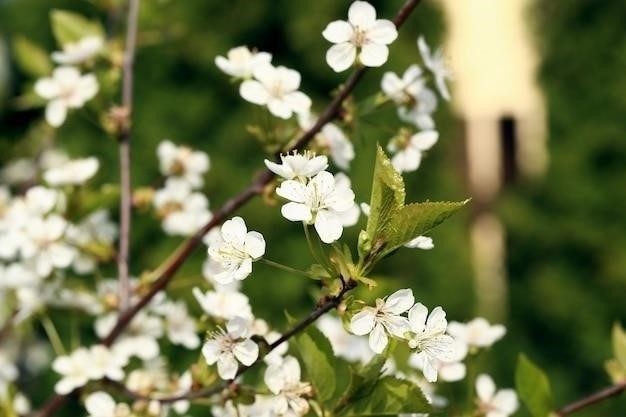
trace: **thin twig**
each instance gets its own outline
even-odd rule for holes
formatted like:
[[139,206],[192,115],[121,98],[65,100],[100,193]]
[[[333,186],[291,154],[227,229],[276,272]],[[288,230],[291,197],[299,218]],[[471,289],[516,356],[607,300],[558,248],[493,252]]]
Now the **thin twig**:
[[129,0],[129,4],[124,62],[123,67],[122,98],[122,107],[124,115],[122,125],[119,130],[118,136],[120,167],[120,182],[121,188],[120,211],[120,232],[118,258],[117,257],[119,286],[118,290],[119,302],[119,310],[121,314],[128,309],[130,302],[131,289],[129,279],[129,267],[128,263],[131,227],[132,201],[131,176],[131,149],[130,144],[132,124],[133,94],[133,70],[138,26],[139,0]]
[[618,395],[626,390],[626,381],[625,381],[603,389],[565,406],[556,412],[557,415],[561,417],[565,417],[604,400]]
[[[351,290],[356,287],[356,281],[350,280],[342,286],[341,291],[335,296],[326,297],[318,302],[317,307],[303,319],[274,342],[268,345],[268,349],[266,355],[308,327],[324,314],[338,307],[343,299],[344,295]],[[117,387],[121,392],[134,400],[153,401],[158,401],[163,404],[173,403],[178,401],[202,398],[206,398],[219,393],[226,389],[232,384],[234,380],[225,380],[205,389],[176,394],[170,396],[158,395],[151,396],[138,393],[128,389],[123,383],[112,381],[108,382]],[[239,368],[235,379],[243,374],[261,362],[263,358],[259,357],[252,365]]]
[[[225,202],[223,206],[214,213],[214,217],[195,234],[180,245],[174,253],[160,266],[156,270],[155,279],[149,291],[136,303],[120,314],[114,327],[102,341],[106,346],[110,346],[124,330],[139,311],[147,305],[157,293],[166,288],[174,275],[195,249],[201,244],[203,236],[214,227],[220,224],[254,197],[262,194],[264,188],[274,178],[274,174],[269,170],[265,170],[245,189],[235,196]],[[301,149],[306,146],[325,125],[340,115],[341,106],[345,100],[352,92],[367,70],[367,68],[360,68],[350,76],[339,93],[321,114],[316,123],[297,140],[292,150]],[[50,417],[57,409],[63,405],[68,396],[56,394],[48,400],[36,415],[38,417]],[[407,0],[393,20],[398,28],[402,25],[421,0]]]

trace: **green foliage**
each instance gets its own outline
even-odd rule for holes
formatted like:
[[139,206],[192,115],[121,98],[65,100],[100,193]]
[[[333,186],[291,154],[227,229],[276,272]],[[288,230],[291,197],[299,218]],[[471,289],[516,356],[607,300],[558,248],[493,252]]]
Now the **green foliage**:
[[98,22],[89,20],[79,14],[62,10],[53,10],[50,14],[51,25],[53,33],[57,41],[60,45],[64,45],[76,42],[87,36],[96,36],[104,38],[105,34],[104,27]]
[[379,379],[371,391],[367,396],[357,398],[339,415],[346,416],[373,415],[396,415],[400,413],[424,413],[431,412],[432,408],[420,388],[410,381],[397,379],[398,378],[387,376]]
[[378,146],[374,171],[370,204],[370,213],[365,233],[361,233],[359,237],[359,252],[365,261],[364,269],[366,273],[376,262],[408,242],[412,239],[429,231],[458,211],[467,201],[454,203],[450,202],[434,202],[416,203],[405,205],[405,188],[403,178],[393,167],[390,160],[380,146]]
[[515,376],[516,389],[522,401],[531,413],[533,417],[546,417],[550,415],[552,410],[552,406],[551,391],[548,379],[543,371],[528,359],[524,354],[519,354]]
[[613,327],[612,334],[613,353],[615,358],[619,363],[623,369],[626,369],[626,334],[623,328],[619,323],[615,323]]
[[333,400],[340,396],[348,382],[349,378],[349,371],[348,364],[344,361],[335,356],[329,341],[316,327],[310,326],[307,330],[296,337],[296,345],[307,373],[309,379],[315,389],[317,398],[323,403],[328,404]]
[[52,72],[53,66],[48,53],[35,43],[23,36],[19,35],[13,38],[12,43],[14,60],[23,72],[34,78],[46,76]]

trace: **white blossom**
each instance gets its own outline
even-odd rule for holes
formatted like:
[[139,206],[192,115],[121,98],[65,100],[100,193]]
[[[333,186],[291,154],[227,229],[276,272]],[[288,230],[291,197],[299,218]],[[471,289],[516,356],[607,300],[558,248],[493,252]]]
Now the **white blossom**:
[[430,250],[434,248],[434,244],[432,238],[425,236],[420,235],[403,245],[408,248],[415,248],[425,250]]
[[388,150],[394,154],[391,160],[393,166],[399,173],[415,171],[419,168],[424,152],[432,148],[437,141],[439,135],[437,131],[431,130],[419,132],[406,139],[403,135],[399,135],[396,139],[391,141],[388,146]]
[[259,232],[253,231],[248,232],[244,220],[240,217],[235,217],[223,223],[221,229],[220,240],[210,245],[208,251],[209,257],[214,263],[216,272],[212,275],[214,280],[222,284],[228,284],[233,281],[240,281],[246,278],[252,271],[252,262],[262,257],[265,252],[265,241],[263,237]]
[[257,360],[259,352],[258,345],[248,338],[247,322],[244,318],[236,317],[227,322],[225,331],[221,329],[211,335],[210,339],[206,341],[202,349],[202,352],[208,364],[213,366],[217,361],[218,373],[223,380],[235,379],[240,361],[244,366],[250,366]]
[[88,349],[82,347],[74,351],[68,356],[60,356],[55,359],[52,364],[53,370],[63,376],[55,385],[55,392],[62,395],[68,394],[77,388],[81,387],[91,380],[99,380],[105,377],[117,381],[121,380],[125,376],[122,367],[127,364],[126,358],[112,353],[109,349],[102,345],[95,345]]
[[93,272],[95,270],[98,260],[96,256],[85,249],[92,247],[102,248],[106,252],[107,248],[111,248],[118,233],[117,226],[110,219],[107,209],[100,209],[90,214],[77,225],[70,224],[66,231],[66,238],[69,243],[80,249],[76,254],[72,265],[74,270],[80,274],[85,274]]
[[343,187],[337,187],[333,175],[323,170],[310,180],[306,185],[298,181],[290,180],[284,181],[276,190],[276,194],[290,201],[281,207],[281,214],[287,219],[293,221],[302,221],[308,224],[314,224],[316,231],[324,243],[331,243],[339,239],[343,232],[343,226],[340,215],[351,209],[354,205],[354,193],[351,189]]
[[402,338],[409,329],[409,321],[404,317],[400,315],[410,309],[414,302],[414,297],[411,289],[402,289],[395,292],[385,299],[376,299],[376,307],[366,306],[359,312],[353,316],[350,322],[350,331],[357,335],[364,335],[369,334],[369,345],[372,350],[379,354],[383,352],[388,343],[388,333],[393,336]]
[[443,361],[436,358],[431,358],[426,352],[413,352],[409,357],[409,365],[423,372],[426,366],[431,366],[435,368],[440,379],[447,382],[454,382],[464,379],[466,375],[466,367],[462,360],[467,356],[467,349],[466,345],[454,339],[453,350],[449,357],[450,361]]
[[[339,212],[338,213],[341,223],[343,227],[347,227],[354,226],[358,222],[361,212],[358,205],[353,201],[353,205],[347,210]],[[345,173],[340,172],[334,175],[335,183],[335,188],[338,193],[351,193],[351,180]]]
[[431,130],[435,129],[435,123],[432,115],[437,108],[438,102],[436,94],[429,87],[423,87],[417,94],[415,97],[415,103],[411,106],[402,106],[398,107],[398,115],[401,120],[413,124],[421,130]]
[[324,315],[315,323],[321,332],[329,339],[335,355],[344,358],[348,361],[366,363],[372,358],[373,354],[371,349],[369,348],[368,343],[364,338],[353,335],[346,331],[340,319],[334,316],[328,315]]
[[74,160],[69,161],[62,165],[45,171],[43,175],[45,181],[52,186],[77,185],[83,184],[95,175],[99,167],[99,162],[97,158],[93,157]]
[[363,1],[354,1],[350,7],[348,13],[348,21],[337,20],[329,23],[322,33],[325,39],[335,44],[327,51],[326,60],[328,64],[334,71],[339,72],[346,70],[352,65],[357,57],[357,50],[359,50],[358,59],[361,64],[370,67],[379,67],[387,61],[389,51],[387,46],[397,38],[397,31],[393,22],[385,19],[376,19],[376,11],[372,5]]
[[446,79],[452,79],[452,74],[446,64],[442,49],[440,48],[433,53],[431,53],[430,49],[423,36],[420,36],[417,41],[418,48],[422,57],[424,64],[433,74],[437,88],[441,95],[446,100],[450,100],[450,95],[446,83]]
[[293,356],[287,356],[283,362],[269,365],[264,375],[264,382],[275,396],[271,401],[273,410],[275,414],[281,416],[296,417],[303,416],[308,413],[310,407],[306,398],[312,394],[312,388],[310,384],[301,381],[301,372],[299,363]]
[[204,182],[203,177],[210,167],[210,160],[208,156],[205,152],[195,151],[185,146],[178,146],[169,140],[164,140],[157,146],[157,154],[159,161],[160,172],[166,176],[181,178],[187,181],[192,188],[202,187]]
[[40,218],[34,218],[26,225],[25,232],[25,237],[21,243],[20,252],[23,258],[33,263],[36,272],[41,277],[47,277],[56,268],[62,269],[70,266],[75,255],[75,249],[62,240],[68,223],[60,216],[53,214],[44,219]]
[[85,407],[90,416],[87,417],[126,417],[130,416],[130,411],[128,406],[122,403],[118,404],[115,401],[109,394],[103,391],[97,391],[88,395],[85,399]]
[[193,288],[192,293],[205,313],[213,317],[229,320],[237,316],[249,319],[252,319],[252,313],[249,301],[247,296],[237,291],[208,291],[203,294],[199,288]]
[[[335,165],[343,170],[348,170],[350,163],[355,157],[354,147],[352,143],[341,129],[335,124],[330,122],[325,124],[315,136],[313,140],[314,147],[330,155]],[[316,115],[310,113],[303,113],[298,115],[298,122],[301,128],[306,131],[312,128],[317,121]]]
[[[123,335],[118,338],[112,348],[119,356],[129,358],[136,356],[144,360],[148,360],[153,359],[158,356],[160,349],[157,340],[164,334],[163,320],[159,317],[149,314],[145,311],[140,311],[131,321]],[[95,331],[98,337],[103,338],[112,330],[117,321],[117,312],[112,312],[96,319],[94,325]]]
[[63,44],[63,51],[56,51],[51,54],[52,60],[58,64],[65,65],[75,65],[84,62],[100,51],[102,49],[104,42],[100,36],[87,36],[76,42]]
[[328,161],[325,155],[316,156],[316,154],[309,151],[305,151],[301,154],[295,151],[292,154],[280,155],[281,161],[281,165],[269,160],[264,160],[265,164],[269,170],[281,177],[288,180],[297,180],[304,182],[324,170],[328,167]]
[[157,308],[158,313],[163,316],[165,323],[165,329],[168,339],[174,344],[183,346],[188,349],[196,349],[200,344],[200,339],[197,334],[196,324],[194,318],[189,315],[186,304],[180,300],[179,302],[167,302]]
[[79,108],[95,96],[98,91],[98,83],[96,77],[92,74],[81,75],[77,68],[66,66],[55,68],[52,77],[39,79],[34,86],[35,92],[40,96],[49,101],[46,108],[46,120],[52,127],[58,127],[62,125],[66,118],[68,109]]
[[159,215],[162,219],[162,226],[164,231],[169,235],[174,235],[189,236],[195,233],[201,227],[209,221],[212,215],[208,208],[208,199],[202,194],[198,192],[192,192],[192,188],[188,181],[182,178],[172,177],[167,179],[165,187],[156,191],[154,196],[153,203]]
[[450,322],[448,326],[448,333],[456,339],[461,341],[471,348],[484,348],[492,346],[497,341],[501,339],[506,334],[506,329],[502,324],[490,325],[488,321],[481,317],[477,317],[465,324],[457,322]]
[[437,361],[450,362],[454,361],[454,339],[450,336],[445,334],[447,326],[446,314],[441,307],[436,307],[428,315],[428,310],[422,303],[416,303],[409,311],[408,318],[412,334],[409,340],[409,346],[419,352],[423,353],[423,366],[422,371],[427,381],[434,382],[437,380]]
[[417,65],[412,65],[403,73],[402,79],[392,72],[386,72],[383,76],[381,83],[381,88],[385,95],[395,102],[397,105],[412,106],[415,102],[419,93],[424,87],[425,80],[422,76],[422,69]]
[[253,70],[254,79],[244,81],[240,86],[240,93],[243,98],[248,101],[255,104],[266,106],[273,115],[284,119],[288,119],[295,113],[308,112],[311,105],[310,98],[297,89],[300,87],[301,77],[299,72],[282,66],[275,67],[269,64],[255,67]]
[[493,380],[489,375],[481,374],[476,378],[476,391],[478,398],[478,405],[480,413],[486,417],[507,417],[515,413],[519,406],[516,392],[512,389],[503,389],[496,391],[496,387]]
[[236,78],[241,78],[246,79],[251,77],[254,69],[260,66],[268,65],[271,63],[272,55],[266,52],[254,52],[250,50],[245,46],[241,46],[230,49],[227,54],[227,57],[219,56],[215,57],[215,63],[221,71]]

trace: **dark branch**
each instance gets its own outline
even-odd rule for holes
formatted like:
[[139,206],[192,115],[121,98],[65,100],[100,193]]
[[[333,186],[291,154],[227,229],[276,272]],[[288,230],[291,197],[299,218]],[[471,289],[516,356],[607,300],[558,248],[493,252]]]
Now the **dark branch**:
[[576,412],[609,398],[619,395],[626,390],[626,381],[619,383],[601,390],[565,406],[556,412],[557,416],[563,417],[568,416]]

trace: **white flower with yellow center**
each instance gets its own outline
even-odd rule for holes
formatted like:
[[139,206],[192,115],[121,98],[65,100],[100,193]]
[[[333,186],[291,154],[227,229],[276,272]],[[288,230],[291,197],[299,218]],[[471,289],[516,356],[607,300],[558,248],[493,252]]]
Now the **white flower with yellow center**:
[[271,401],[271,407],[275,414],[281,416],[285,415],[293,417],[303,416],[308,413],[310,406],[307,400],[313,393],[312,387],[309,383],[301,382],[301,370],[298,362],[293,356],[288,356],[282,362],[269,365],[264,375],[264,380],[269,389],[275,396]]
[[79,70],[73,67],[63,66],[55,69],[51,77],[39,79],[35,84],[34,89],[37,94],[48,101],[45,114],[46,121],[53,127],[58,127],[62,125],[67,116],[68,109],[79,108],[95,96],[99,89],[96,77],[92,74],[81,75]]
[[389,51],[387,46],[397,38],[397,30],[393,22],[385,19],[376,19],[376,11],[372,5],[363,1],[355,1],[350,7],[348,13],[348,21],[337,20],[328,24],[322,34],[325,39],[335,44],[328,51],[326,55],[327,64],[335,71],[340,72],[346,70],[352,65],[357,57],[357,50],[359,50],[358,59],[361,64],[370,67],[379,67],[387,61]]
[[268,169],[277,175],[288,180],[299,180],[304,182],[308,179],[314,176],[328,167],[328,161],[325,155],[316,156],[314,152],[305,151],[301,154],[296,152],[284,155],[280,155],[281,161],[281,165],[266,159],[264,162]]
[[202,349],[202,352],[208,364],[211,365],[217,363],[218,373],[221,378],[225,380],[235,379],[237,373],[239,362],[246,366],[250,366],[257,360],[259,352],[259,346],[248,338],[248,322],[244,319],[240,317],[236,317],[227,322],[225,331],[221,329],[213,333],[210,339],[206,341]]

